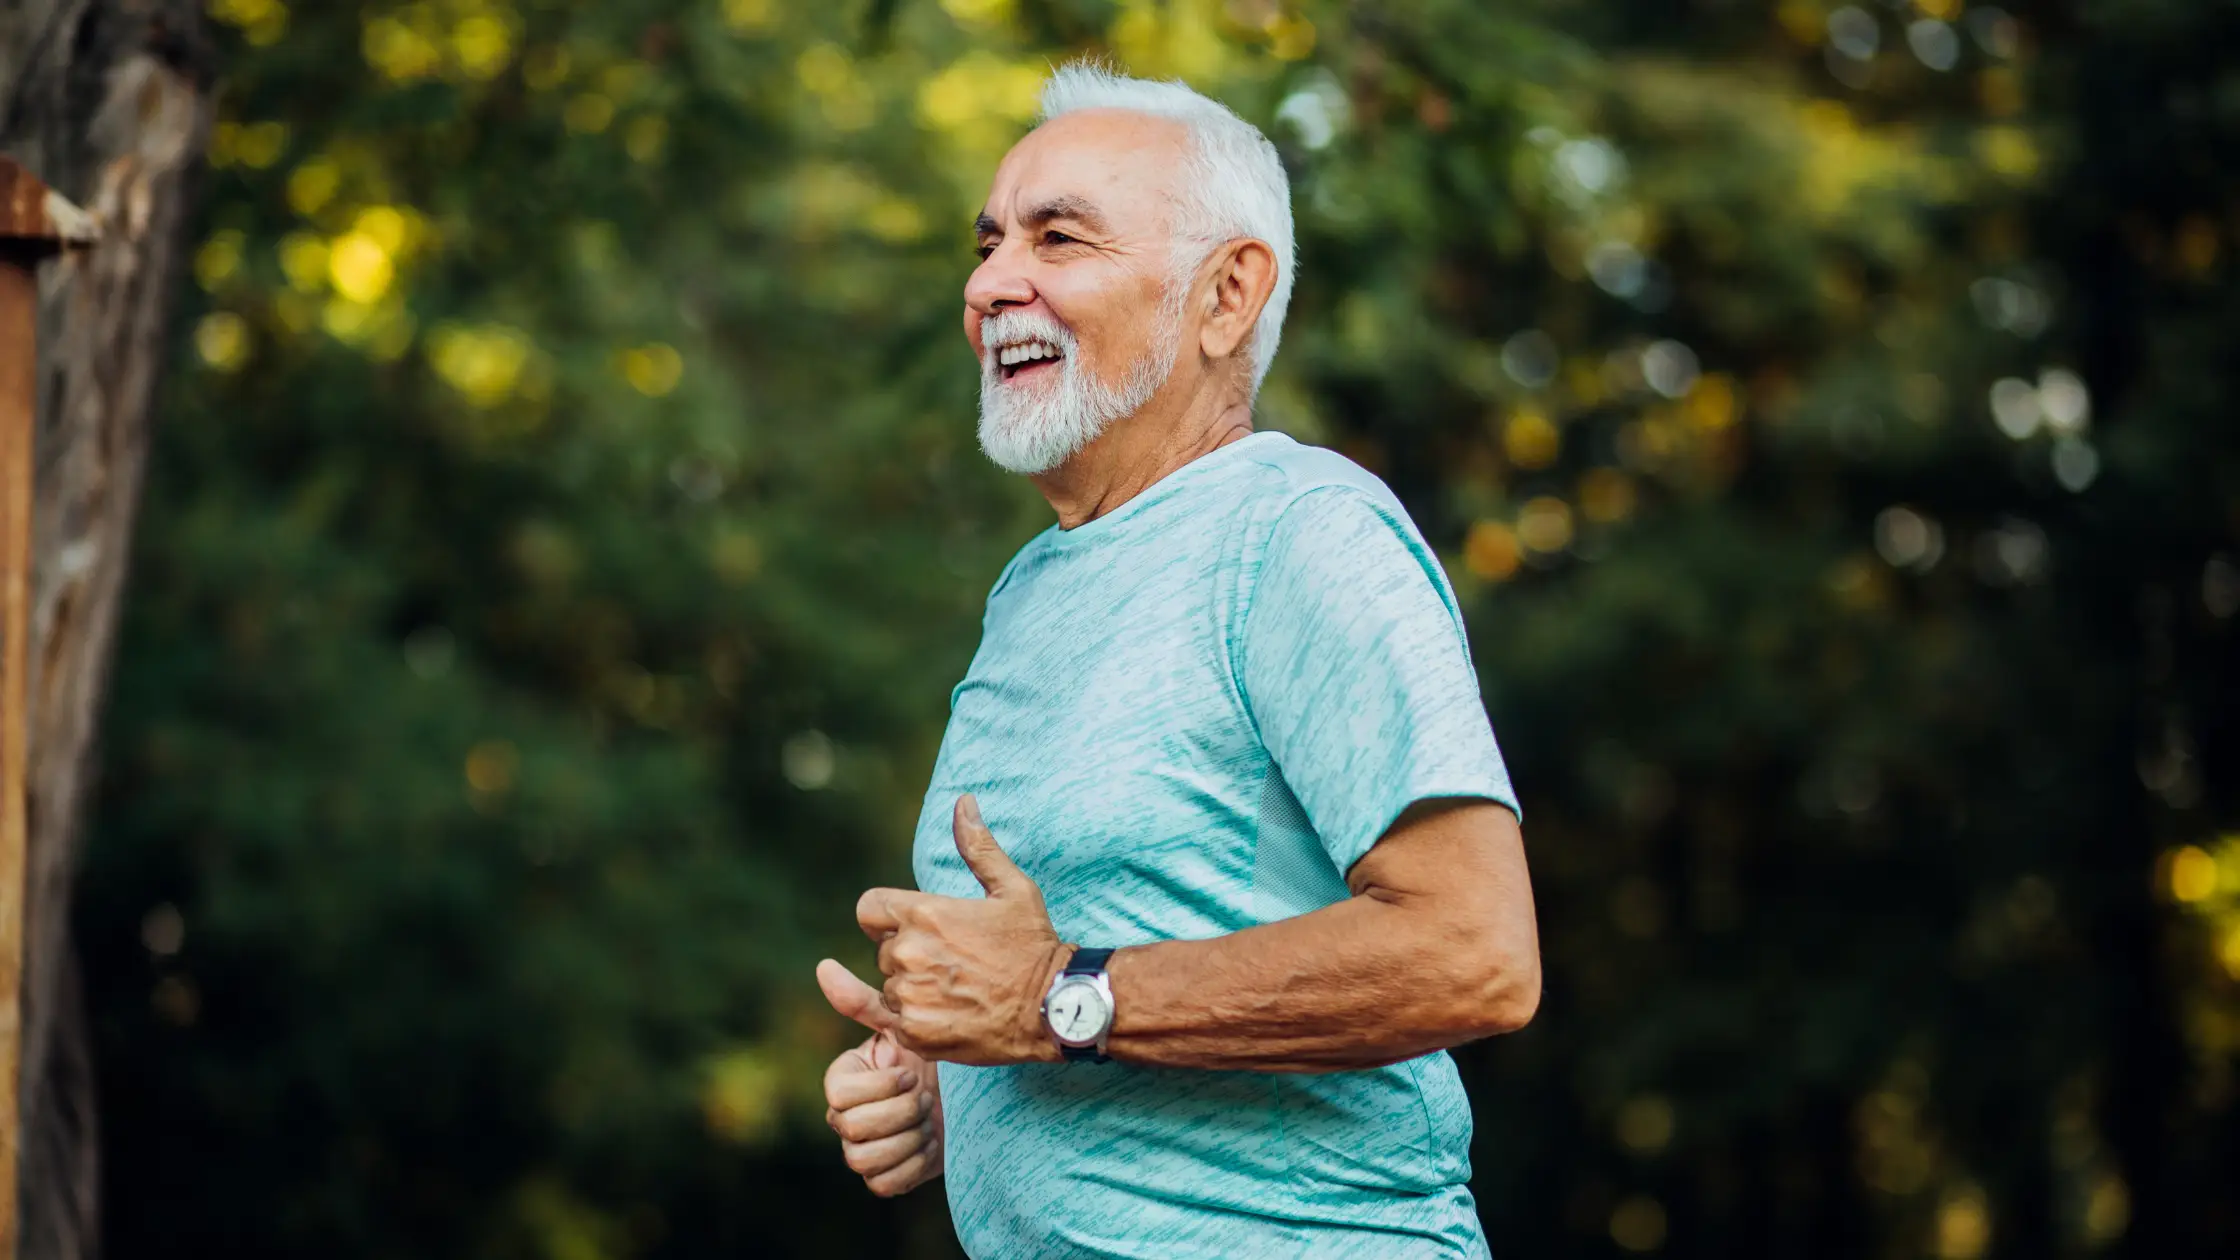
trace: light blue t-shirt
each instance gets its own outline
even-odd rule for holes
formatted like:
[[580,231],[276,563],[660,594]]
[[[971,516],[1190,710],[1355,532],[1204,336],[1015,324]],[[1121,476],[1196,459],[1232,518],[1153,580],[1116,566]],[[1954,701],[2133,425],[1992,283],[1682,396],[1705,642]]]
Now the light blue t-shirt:
[[[1455,601],[1437,561],[1383,482],[1340,455],[1263,431],[1201,456],[1102,518],[1037,535],[1008,565],[989,595],[982,643],[959,687],[915,837],[914,868],[921,890],[955,897],[982,895],[954,848],[950,813],[959,794],[972,792],[1000,844],[1040,886],[1062,939],[1105,947],[1218,936],[1318,909],[1350,895],[1343,876],[1412,802],[1440,796],[1516,801],[1481,700]],[[1385,1068],[1322,1075],[1157,1069],[1119,1063],[939,1068],[947,1131],[946,1179],[956,1232],[974,1258],[1476,1257],[1487,1251],[1467,1184],[1472,1117],[1451,1058],[1440,1051]]]

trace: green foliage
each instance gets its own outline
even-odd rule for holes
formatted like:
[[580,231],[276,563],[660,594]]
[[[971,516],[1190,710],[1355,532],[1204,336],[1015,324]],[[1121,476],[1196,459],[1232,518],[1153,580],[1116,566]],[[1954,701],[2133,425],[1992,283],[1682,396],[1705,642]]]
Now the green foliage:
[[855,893],[906,878],[909,827],[988,582],[1047,511],[973,447],[974,373],[955,326],[971,212],[1052,58],[1093,51],[1213,90],[1270,131],[1292,166],[1304,269],[1261,421],[1343,449],[1389,478],[1449,559],[1527,809],[1549,989],[1533,1029],[1462,1053],[1479,1112],[1476,1188],[1498,1251],[1521,1254],[2165,1256],[2231,1246],[2240,886],[2232,616],[2240,602],[2240,449],[2221,410],[2234,382],[2234,34],[2220,6],[2079,4],[2012,16],[1955,0],[1545,4],[986,0],[810,6],[771,0],[448,0],[320,6],[213,0],[232,50],[190,306],[155,457],[81,908],[102,1071],[114,1252],[574,1257],[952,1254],[938,1195],[874,1205],[829,1149],[816,1078],[849,1031],[820,1006],[808,967],[852,942]]

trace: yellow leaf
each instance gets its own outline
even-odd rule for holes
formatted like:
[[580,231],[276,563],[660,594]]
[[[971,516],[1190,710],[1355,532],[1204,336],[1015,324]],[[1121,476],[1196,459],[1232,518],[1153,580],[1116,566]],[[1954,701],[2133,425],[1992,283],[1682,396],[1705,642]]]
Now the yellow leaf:
[[1606,524],[1625,519],[1635,511],[1637,492],[1633,479],[1616,468],[1598,467],[1588,471],[1581,479],[1579,492],[1581,512],[1591,521]]
[[709,1130],[729,1142],[753,1143],[771,1133],[780,1117],[783,1077],[769,1056],[752,1046],[717,1055],[706,1063],[701,1098],[703,1114]]
[[1492,521],[1480,521],[1472,525],[1465,540],[1464,559],[1466,568],[1476,576],[1491,581],[1501,581],[1513,576],[1519,567],[1521,551],[1516,535],[1508,525]]
[[279,256],[282,269],[292,288],[301,293],[316,293],[327,287],[329,272],[329,250],[326,240],[314,233],[298,231],[283,238],[279,248]]
[[1541,553],[1556,553],[1569,546],[1574,532],[1572,512],[1569,504],[1552,496],[1541,496],[1528,501],[1520,511],[1516,528],[1517,537],[1528,550]]
[[246,322],[239,316],[230,312],[218,311],[206,315],[196,324],[195,343],[198,355],[214,370],[227,373],[237,370],[246,360],[249,347],[249,331]]
[[1012,17],[1016,0],[940,0],[940,7],[959,23],[970,25],[1001,25]]
[[665,344],[655,343],[624,351],[619,357],[619,366],[622,374],[632,387],[648,397],[662,397],[673,391],[681,379],[683,360],[675,349]]
[[329,251],[329,277],[336,291],[348,300],[361,304],[372,304],[386,294],[394,276],[394,264],[389,252],[371,235],[363,231],[353,230],[334,241]]
[[1503,427],[1502,435],[1504,452],[1514,466],[1526,470],[1543,468],[1554,462],[1561,450],[1561,436],[1555,425],[1545,416],[1531,409],[1520,409],[1509,416]]
[[581,134],[595,134],[605,131],[612,121],[615,111],[613,102],[605,96],[595,93],[582,93],[571,99],[563,113],[563,121],[568,130]]
[[515,392],[532,353],[532,345],[518,329],[496,325],[477,327],[441,325],[429,337],[428,354],[431,365],[442,378],[476,407],[494,407]]
[[2167,870],[2168,887],[2171,897],[2182,903],[2193,903],[2205,900],[2215,892],[2219,881],[2216,861],[2204,850],[2192,844],[2177,849],[2168,859]]
[[515,37],[513,29],[498,17],[487,13],[476,13],[462,19],[451,32],[450,41],[452,57],[462,73],[471,80],[488,80],[497,76],[511,62]]
[[646,115],[635,119],[626,130],[624,145],[626,151],[633,160],[643,164],[650,164],[659,158],[665,147],[668,131],[667,121],[658,115]]
[[213,233],[196,252],[193,266],[197,281],[206,291],[214,291],[237,272],[243,256],[245,241],[244,234],[236,230],[226,229]]
[[276,162],[287,144],[288,128],[275,120],[241,126],[232,146],[232,155],[241,165],[256,169],[267,169]]
[[289,206],[300,216],[309,217],[326,205],[340,188],[341,172],[334,162],[323,157],[314,157],[297,166],[288,179],[286,193]]
[[1978,134],[1977,149],[1980,157],[1991,170],[2007,178],[2018,181],[2026,180],[2036,174],[2040,166],[2040,157],[2037,146],[2026,131],[2019,127],[2002,125],[1986,128]]
[[723,9],[725,22],[734,30],[743,33],[757,32],[769,29],[775,23],[776,7],[773,0],[724,0]]
[[1968,1185],[1944,1201],[1938,1211],[1935,1226],[1935,1254],[1942,1260],[1975,1260],[1984,1253],[1990,1242],[1991,1224],[1982,1190]]

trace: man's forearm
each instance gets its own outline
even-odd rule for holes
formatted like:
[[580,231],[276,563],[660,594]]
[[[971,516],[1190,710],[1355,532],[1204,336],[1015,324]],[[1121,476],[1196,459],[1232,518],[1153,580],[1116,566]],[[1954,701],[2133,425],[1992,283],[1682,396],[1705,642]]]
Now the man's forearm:
[[1107,1052],[1124,1061],[1171,1067],[1313,1072],[1361,1068],[1389,1063],[1523,1026],[1537,1006],[1540,976],[1528,889],[1515,889],[1512,896],[1456,903],[1451,898],[1373,890],[1311,913],[1208,940],[1165,942],[1122,949],[1109,964],[1117,1011]]
[[1121,950],[1109,963],[1117,1013],[1107,1052],[1124,1061],[1171,1067],[1313,1072],[1362,1068],[1394,1062],[1522,1026],[1538,994],[1537,963],[1502,966],[1478,941],[1428,941],[1404,908],[1360,895],[1310,914],[1208,940],[1165,942]]

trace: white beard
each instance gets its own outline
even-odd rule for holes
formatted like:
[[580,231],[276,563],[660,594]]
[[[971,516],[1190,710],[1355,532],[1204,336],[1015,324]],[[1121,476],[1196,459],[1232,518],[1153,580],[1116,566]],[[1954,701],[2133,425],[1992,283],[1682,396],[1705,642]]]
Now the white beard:
[[1162,299],[1150,345],[1116,388],[1094,378],[1080,361],[1078,344],[1071,332],[1045,314],[1019,312],[999,313],[982,322],[982,344],[987,347],[1028,338],[1044,340],[1060,348],[1057,379],[1013,384],[1005,381],[992,348],[983,354],[979,441],[990,461],[1011,472],[1028,476],[1048,472],[1079,452],[1113,423],[1140,410],[1172,373],[1179,341],[1180,301]]

